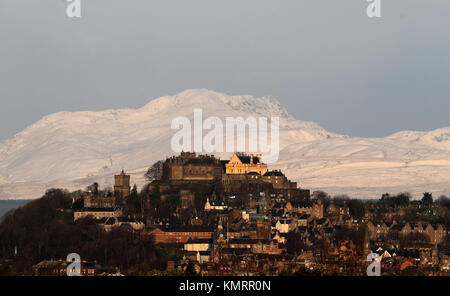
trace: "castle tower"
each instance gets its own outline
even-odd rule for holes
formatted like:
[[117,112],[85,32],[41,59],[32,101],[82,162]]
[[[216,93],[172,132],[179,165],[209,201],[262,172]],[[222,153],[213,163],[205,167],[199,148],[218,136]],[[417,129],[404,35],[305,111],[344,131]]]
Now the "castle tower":
[[130,187],[130,175],[126,175],[123,169],[120,175],[115,175],[114,179],[115,179],[114,191],[116,196],[120,196],[121,198],[125,198],[129,196],[131,188]]

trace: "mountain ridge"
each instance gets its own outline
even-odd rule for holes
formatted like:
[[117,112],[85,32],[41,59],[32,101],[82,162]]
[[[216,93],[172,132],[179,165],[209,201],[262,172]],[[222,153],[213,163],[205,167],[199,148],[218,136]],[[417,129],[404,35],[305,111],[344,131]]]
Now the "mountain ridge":
[[[156,98],[138,109],[110,109],[99,111],[62,111],[48,115],[0,144],[0,199],[35,198],[50,186],[66,186],[70,189],[82,188],[90,182],[100,179],[110,186],[113,174],[123,169],[136,172],[132,177],[141,186],[145,181],[140,174],[154,162],[171,155],[170,138],[175,131],[170,128],[171,120],[179,115],[193,119],[193,108],[203,108],[203,119],[209,116],[225,117],[280,116],[280,160],[270,167],[280,166],[289,178],[299,182],[300,186],[315,189],[330,187],[342,188],[343,193],[347,192],[345,188],[364,188],[357,192],[352,189],[347,193],[362,196],[378,186],[363,182],[364,178],[372,179],[370,166],[377,161],[379,168],[379,182],[386,182],[386,188],[400,188],[411,186],[431,184],[423,170],[424,166],[443,176],[436,179],[442,184],[436,192],[444,193],[448,191],[445,183],[450,180],[450,167],[446,164],[450,157],[450,126],[427,132],[402,131],[383,138],[355,138],[329,132],[313,122],[297,120],[274,98],[269,96],[258,98],[249,95],[232,96],[204,89],[189,89],[175,95]],[[412,169],[404,163],[420,164],[420,168]],[[360,180],[352,176],[355,172],[362,173]],[[383,167],[391,176],[384,176]],[[339,175],[347,176],[350,181],[346,181]],[[363,164],[369,165],[369,169],[364,169]],[[401,180],[394,183],[390,178]],[[353,166],[343,164],[349,161]],[[322,165],[328,162],[328,168]]]

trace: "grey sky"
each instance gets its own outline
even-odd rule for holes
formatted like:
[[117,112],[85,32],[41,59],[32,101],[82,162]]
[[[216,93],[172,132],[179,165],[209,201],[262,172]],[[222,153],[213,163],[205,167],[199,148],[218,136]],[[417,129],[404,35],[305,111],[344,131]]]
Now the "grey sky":
[[382,19],[368,19],[365,13],[366,0],[220,0],[82,0],[82,19],[68,19],[65,14],[67,3],[63,0],[0,0],[0,140],[6,139],[47,114],[63,110],[99,110],[113,108],[136,108],[159,96],[173,94],[188,88],[206,88],[231,94],[274,95],[298,119],[314,121],[330,131],[357,136],[384,136],[403,129],[428,130],[450,125],[450,16],[450,0],[382,0]]

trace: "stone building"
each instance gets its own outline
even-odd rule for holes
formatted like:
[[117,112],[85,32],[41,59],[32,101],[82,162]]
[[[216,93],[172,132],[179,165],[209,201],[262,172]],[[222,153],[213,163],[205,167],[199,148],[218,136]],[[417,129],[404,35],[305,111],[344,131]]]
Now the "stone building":
[[179,183],[197,181],[209,181],[220,180],[223,170],[221,161],[213,156],[207,155],[201,155],[197,156],[195,153],[187,152],[181,152],[180,156],[174,156],[166,159],[163,165],[163,174],[162,179],[165,181],[169,181],[173,183]]
[[223,203],[217,204],[214,202],[210,202],[209,197],[208,197],[205,204],[204,209],[206,211],[224,211],[228,210],[228,206]]
[[114,197],[107,197],[95,195],[91,192],[87,192],[84,196],[84,207],[92,208],[97,207],[112,207],[116,205]]
[[[297,183],[291,181],[280,171],[267,171],[267,164],[262,163],[260,157],[252,154],[248,155],[241,153],[235,153],[230,160],[221,160],[210,155],[196,155],[196,153],[186,152],[181,152],[180,155],[167,158],[163,165],[162,182],[172,186],[185,189],[181,186],[197,183],[210,184],[218,185],[219,190],[218,195],[226,194],[246,196],[259,195],[262,191],[268,196],[281,196],[289,198],[304,199],[309,199],[310,194],[309,190],[297,188]],[[186,198],[183,207],[188,205],[190,201]]]
[[223,174],[221,182],[225,193],[234,194],[238,192],[242,193],[243,192],[254,195],[263,192],[268,195],[283,196],[290,198],[307,199],[311,195],[309,190],[297,188],[297,183],[289,181],[280,171],[266,172],[264,176],[256,172],[251,172],[243,174]]
[[378,240],[385,239],[389,233],[390,227],[394,225],[389,225],[386,223],[369,221],[367,224],[369,237],[372,240]]
[[83,195],[84,203],[84,207],[89,208],[104,208],[113,207],[117,205],[123,205],[126,197],[130,196],[130,176],[125,174],[126,173],[122,170],[121,174],[115,176],[114,194],[105,192],[101,193],[98,188],[98,184],[95,183],[88,187],[87,191]]
[[95,219],[100,220],[98,219],[109,218],[117,218],[121,216],[122,216],[122,211],[120,207],[107,207],[103,208],[95,207],[94,208],[84,207],[83,209],[74,211],[74,221],[79,220],[77,219],[84,218],[90,216]]
[[222,176],[221,183],[223,187],[225,193],[232,194],[240,193],[244,192],[254,194],[258,194],[261,192],[269,192],[273,191],[273,187],[269,184],[263,181],[262,176],[255,172],[251,172],[244,174],[223,174]]
[[115,181],[114,190],[115,195],[120,197],[124,199],[130,195],[130,189],[131,191],[130,182],[130,175],[126,175],[124,171],[122,170],[121,174],[117,175],[114,176]]
[[235,153],[228,163],[227,162],[225,166],[226,172],[225,170],[226,174],[247,174],[252,172],[257,173],[260,175],[264,175],[267,171],[267,164],[261,163],[260,156],[254,156],[252,153],[250,156],[240,153]]
[[185,225],[158,225],[146,229],[140,234],[144,236],[147,235],[153,235],[156,243],[187,243],[189,239],[193,240],[198,239],[211,239],[214,232],[214,227],[207,226]]
[[295,212],[297,213],[310,215],[312,218],[316,219],[320,219],[324,217],[324,206],[321,200],[320,199],[316,199],[311,201],[306,201],[303,199],[299,199],[301,200],[292,200],[287,203],[285,207],[287,212]]
[[274,189],[293,189],[297,188],[297,183],[289,180],[286,177],[282,172],[278,170],[273,170],[275,171],[267,171],[262,177],[263,181],[267,183],[271,183],[272,184]]
[[101,195],[99,192],[97,183],[95,183],[88,187],[87,191],[83,195],[84,203],[84,207],[89,208],[95,208],[95,207],[99,208],[114,207],[116,204],[115,198],[113,196],[109,196]]
[[445,239],[446,235],[446,231],[445,227],[441,224],[414,223],[397,223],[394,221],[393,223],[387,222],[370,222],[370,220],[367,224],[368,227],[369,237],[371,240],[382,239],[386,238],[391,232],[391,238],[395,238],[399,239],[402,237],[406,237],[413,234],[418,233],[425,235],[428,243],[437,244],[441,243]]
[[330,205],[327,207],[326,211],[327,215],[331,217],[342,216],[350,216],[350,212],[349,208],[346,204],[345,201],[343,205],[338,205],[333,202],[335,201],[331,201]]
[[270,221],[257,221],[256,226],[256,238],[263,239],[270,239],[271,237],[271,225]]

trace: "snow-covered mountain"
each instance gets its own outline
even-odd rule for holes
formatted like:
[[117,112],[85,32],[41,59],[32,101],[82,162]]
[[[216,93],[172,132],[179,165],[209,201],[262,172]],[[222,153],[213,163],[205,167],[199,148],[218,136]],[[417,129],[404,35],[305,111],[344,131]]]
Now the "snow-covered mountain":
[[383,192],[411,191],[414,195],[428,190],[438,194],[447,194],[450,190],[450,127],[428,132],[400,132],[385,138],[351,138],[329,132],[312,122],[296,120],[272,97],[255,98],[251,96],[231,96],[203,89],[184,91],[174,96],[161,97],[138,109],[108,110],[97,112],[61,112],[49,115],[0,144],[0,199],[33,198],[41,196],[47,188],[62,187],[72,190],[83,188],[96,180],[103,186],[111,186],[114,174],[123,169],[132,174],[132,182],[141,187],[144,183],[143,174],[152,163],[173,154],[170,145],[171,139],[176,130],[171,129],[172,118],[183,116],[193,119],[193,110],[200,107],[203,111],[203,119],[209,116],[224,117],[275,116],[280,117],[280,157],[277,163],[271,164],[271,168],[281,168],[290,178],[299,182],[301,187],[326,190],[334,194],[343,193],[358,197],[377,197]]

